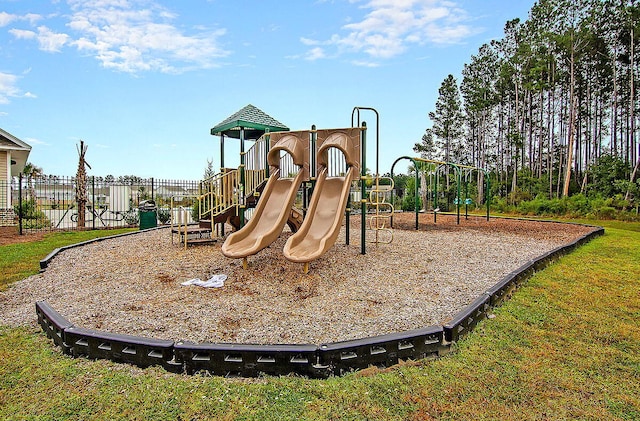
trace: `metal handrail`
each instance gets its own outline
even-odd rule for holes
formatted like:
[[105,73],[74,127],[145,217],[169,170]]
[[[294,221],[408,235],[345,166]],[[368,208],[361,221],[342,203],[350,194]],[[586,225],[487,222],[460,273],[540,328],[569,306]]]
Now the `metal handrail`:
[[239,183],[239,170],[233,169],[216,175],[208,179],[202,183],[202,194],[198,196],[199,208],[199,215],[200,219],[207,215],[211,215],[211,218],[224,212],[234,206],[240,205],[240,200],[242,187]]
[[225,169],[220,173],[214,175],[202,181],[201,186],[201,193],[198,197],[199,205],[199,215],[200,219],[208,215],[214,217],[244,203],[245,198],[256,193],[259,188],[264,182],[268,175],[266,156],[268,149],[268,140],[266,134],[257,140],[254,144],[245,154],[245,185],[240,184],[240,169]]
[[255,194],[260,187],[268,177],[268,173],[267,154],[270,148],[269,141],[269,133],[266,133],[256,140],[254,144],[249,148],[245,154],[245,184],[244,189],[245,197]]

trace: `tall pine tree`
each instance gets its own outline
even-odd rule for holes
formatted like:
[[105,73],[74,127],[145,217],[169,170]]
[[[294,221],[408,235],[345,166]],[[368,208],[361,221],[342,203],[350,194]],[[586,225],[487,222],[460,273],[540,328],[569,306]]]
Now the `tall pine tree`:
[[[432,126],[431,131],[435,137],[435,143],[438,148],[443,151],[443,157],[446,162],[459,160],[462,152],[462,141],[464,122],[461,103],[460,94],[457,82],[453,75],[449,74],[442,83],[439,89],[439,95],[435,105],[435,111],[429,112],[429,117],[432,122]],[[449,176],[447,173],[447,188],[450,188]]]

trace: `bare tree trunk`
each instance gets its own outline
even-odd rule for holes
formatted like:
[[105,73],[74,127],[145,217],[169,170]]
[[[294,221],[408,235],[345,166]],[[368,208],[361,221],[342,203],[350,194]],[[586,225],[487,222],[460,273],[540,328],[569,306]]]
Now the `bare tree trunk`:
[[[640,166],[640,157],[636,162],[630,178],[630,184],[634,182],[636,176],[639,168]],[[626,192],[625,197],[625,201],[629,200],[630,192],[630,185],[629,185]],[[640,150],[639,153],[640,155]]]
[[576,125],[576,121],[577,99],[575,95],[575,85],[574,62],[575,57],[574,54],[574,47],[572,42],[570,69],[570,104],[569,127],[568,145],[566,169],[564,179],[563,193],[562,196],[567,197],[569,193],[569,188],[571,177],[571,170],[573,158],[573,152],[575,139]]
[[[566,113],[566,104],[565,91],[562,89],[561,94],[560,102],[561,102],[560,108],[560,112],[558,122],[560,126],[559,131],[559,139],[565,139],[566,133],[565,115]],[[563,171],[563,165],[565,158],[565,152],[563,147],[563,143],[561,140],[560,145],[558,161],[558,169],[556,187],[556,197],[559,198],[561,191],[561,186],[563,179],[562,175]]]
[[[617,101],[618,103],[617,94],[618,96],[617,87],[617,62],[615,58],[614,58],[612,66],[613,70],[613,91],[611,107],[612,108],[611,115],[611,130],[610,147],[610,151],[613,156],[617,156],[617,128],[618,112]],[[615,48],[613,57],[617,57],[617,47]]]
[[420,188],[422,199],[423,209],[424,211],[428,211],[428,189],[427,184],[426,175],[424,171],[422,171],[418,174],[420,174]]
[[635,151],[635,127],[634,114],[635,102],[634,79],[634,30],[632,25],[631,29],[630,46],[630,102],[629,106],[630,118],[630,148],[629,152],[630,158],[630,162],[633,162]]
[[86,166],[91,167],[86,163],[85,158],[87,147],[81,139],[78,149],[79,160],[76,178],[76,200],[78,207],[78,216],[77,227],[81,229],[85,228],[86,217],[85,212],[86,206],[88,201],[86,188],[87,182]]
[[[522,132],[521,125],[520,117],[519,96],[519,86],[516,81],[515,88],[515,123],[514,125],[518,130],[519,139],[522,140],[521,137]],[[511,192],[515,192],[517,185],[517,174],[518,168],[517,155],[519,154],[515,154],[516,158],[513,167],[513,174],[511,186]],[[517,144],[513,147],[512,155],[513,157],[513,151],[518,151],[519,148]],[[524,155],[522,155],[522,159],[524,159]]]
[[569,137],[567,155],[567,160],[565,174],[564,179],[563,192],[562,196],[565,197],[569,195],[569,188],[571,177],[571,172],[573,157],[575,137],[575,121],[576,107],[577,98],[573,96],[570,112],[569,133]]

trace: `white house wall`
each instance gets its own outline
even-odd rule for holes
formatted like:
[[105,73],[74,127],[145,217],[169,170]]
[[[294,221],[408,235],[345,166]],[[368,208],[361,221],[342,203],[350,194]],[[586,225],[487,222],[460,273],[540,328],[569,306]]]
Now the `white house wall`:
[[10,161],[11,157],[10,152],[6,151],[0,151],[0,209],[10,208],[10,165]]

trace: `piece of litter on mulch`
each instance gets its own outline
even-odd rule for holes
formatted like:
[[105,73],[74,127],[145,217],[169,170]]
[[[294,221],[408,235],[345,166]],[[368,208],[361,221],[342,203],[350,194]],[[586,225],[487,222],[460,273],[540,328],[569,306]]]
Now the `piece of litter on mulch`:
[[218,275],[214,275],[206,281],[202,281],[201,279],[197,278],[192,279],[181,283],[181,284],[186,286],[190,285],[194,285],[209,288],[219,288],[224,286],[224,281],[227,279],[227,275],[221,274]]
[[195,284],[204,282],[198,278],[194,278],[181,283],[181,285],[186,286]]

